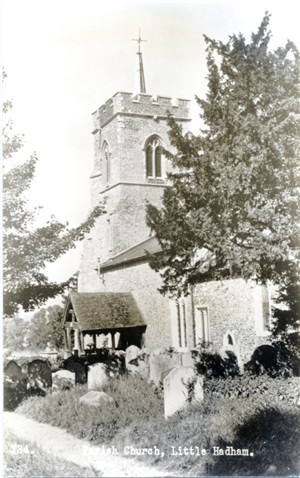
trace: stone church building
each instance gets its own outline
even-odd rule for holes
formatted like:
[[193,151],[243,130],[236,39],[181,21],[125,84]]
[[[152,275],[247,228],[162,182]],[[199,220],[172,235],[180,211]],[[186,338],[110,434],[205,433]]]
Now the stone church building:
[[146,226],[145,217],[145,205],[147,201],[159,207],[164,189],[168,187],[166,176],[171,167],[163,154],[163,148],[171,149],[168,136],[167,116],[170,112],[185,132],[189,129],[190,118],[190,101],[186,99],[173,100],[168,97],[159,96],[154,97],[146,92],[140,40],[137,56],[136,84],[135,93],[117,92],[93,113],[94,167],[91,176],[91,208],[105,202],[106,213],[99,217],[93,229],[85,240],[78,278],[78,291],[70,293],[66,307],[64,321],[68,350],[81,354],[89,349],[99,348],[105,344],[112,347],[125,349],[129,345],[145,346],[149,351],[172,347],[184,351],[194,348],[203,340],[211,342],[219,350],[233,350],[243,362],[247,360],[256,346],[266,342],[270,317],[269,288],[239,279],[204,283],[196,286],[190,295],[177,301],[172,300],[158,292],[161,282],[160,275],[149,267],[146,252],[155,254],[160,252],[159,243]]

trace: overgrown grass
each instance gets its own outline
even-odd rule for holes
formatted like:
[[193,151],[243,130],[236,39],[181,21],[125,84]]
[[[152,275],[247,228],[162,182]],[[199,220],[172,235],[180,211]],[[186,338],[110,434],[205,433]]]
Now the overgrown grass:
[[16,437],[13,433],[6,431],[4,438],[4,444],[3,469],[5,478],[26,478],[49,477],[53,478],[82,477],[98,477],[102,475],[89,468],[79,466],[73,463],[52,456],[41,450],[37,446],[28,443]]
[[[46,396],[29,399],[20,406],[17,411],[40,421],[61,427],[79,437],[85,437],[95,443],[115,446],[121,454],[125,446],[133,446],[137,448],[153,448],[155,444],[165,455],[142,456],[142,459],[175,473],[179,473],[184,476],[219,475],[261,475],[273,471],[275,475],[298,474],[300,470],[298,450],[300,441],[300,417],[299,408],[294,402],[280,398],[286,389],[294,389],[294,383],[270,379],[266,382],[259,377],[259,381],[238,378],[237,385],[243,393],[236,397],[231,393],[226,397],[227,391],[235,390],[234,380],[229,378],[226,382],[212,384],[208,388],[203,402],[190,405],[167,420],[163,417],[163,400],[158,390],[141,378],[133,375],[111,380],[105,391],[114,398],[116,404],[104,404],[97,408],[82,406],[78,399],[87,391],[83,385],[72,390]],[[213,456],[213,447],[226,448],[226,446],[247,449],[253,456],[241,457]],[[179,447],[198,447],[207,451],[205,456],[191,455],[172,455],[172,446],[176,452]],[[253,392],[262,387],[267,390],[266,394]],[[218,393],[214,393],[215,386]]]
[[107,386],[104,391],[114,398],[115,404],[104,403],[97,407],[88,407],[79,403],[79,398],[87,392],[86,386],[77,386],[71,391],[64,391],[44,397],[30,397],[18,407],[17,412],[46,423],[63,428],[78,437],[88,439],[95,443],[104,443],[113,439],[119,431],[132,425],[138,427],[146,421],[151,421],[158,416],[163,417],[163,401],[156,390],[143,379],[137,376],[125,376],[119,379],[112,379]]

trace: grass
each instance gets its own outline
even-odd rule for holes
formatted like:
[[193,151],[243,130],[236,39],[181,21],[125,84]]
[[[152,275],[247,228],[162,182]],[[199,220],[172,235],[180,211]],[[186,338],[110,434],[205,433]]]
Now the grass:
[[96,477],[103,476],[89,468],[81,467],[67,461],[59,459],[41,450],[36,446],[19,439],[15,435],[10,432],[6,431],[4,437],[4,446],[3,469],[5,478],[20,478],[55,477],[59,478],[76,477]]
[[[46,422],[65,429],[78,437],[87,438],[92,442],[97,444],[114,445],[121,453],[125,445],[140,448],[150,448],[156,446],[164,452],[164,456],[144,456],[139,458],[173,473],[177,472],[184,476],[219,475],[262,475],[274,470],[276,475],[299,474],[300,413],[297,405],[287,400],[281,400],[283,391],[288,382],[278,380],[268,384],[260,380],[258,384],[268,389],[268,395],[253,393],[257,388],[254,380],[239,382],[243,394],[238,397],[231,394],[231,398],[220,396],[220,385],[216,386],[219,394],[207,393],[203,402],[190,405],[167,420],[163,417],[163,399],[160,392],[145,380],[137,376],[126,376],[119,379],[112,379],[105,390],[114,398],[115,404],[104,404],[99,408],[86,407],[79,403],[79,398],[87,391],[85,386],[77,386],[74,390],[41,397],[30,398],[19,407],[17,411],[42,422]],[[227,445],[248,450],[254,453],[254,457],[226,457],[212,455],[213,448],[218,446],[225,449]],[[172,455],[172,446],[176,450],[180,447],[198,447],[207,451],[205,456],[190,455]],[[234,382],[230,378],[225,387],[227,391],[234,389]]]

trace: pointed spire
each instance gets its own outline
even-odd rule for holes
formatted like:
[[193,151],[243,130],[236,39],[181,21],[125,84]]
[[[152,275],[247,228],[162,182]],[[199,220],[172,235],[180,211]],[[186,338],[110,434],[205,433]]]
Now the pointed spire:
[[133,41],[137,41],[138,43],[138,49],[136,61],[135,83],[134,88],[134,94],[145,93],[146,93],[146,87],[144,73],[143,63],[141,50],[140,46],[141,42],[146,42],[146,40],[142,40],[141,37],[141,32],[139,28],[139,38],[137,39],[133,39]]

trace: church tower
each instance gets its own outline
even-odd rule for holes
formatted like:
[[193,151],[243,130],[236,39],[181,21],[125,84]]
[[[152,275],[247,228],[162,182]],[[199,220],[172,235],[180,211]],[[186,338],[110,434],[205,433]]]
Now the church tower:
[[99,274],[99,265],[123,251],[147,239],[150,234],[145,221],[145,206],[147,201],[157,206],[160,204],[162,194],[167,185],[166,175],[171,166],[163,154],[163,149],[170,149],[167,119],[170,113],[185,129],[189,122],[189,100],[181,99],[174,101],[170,98],[161,96],[154,97],[146,92],[146,86],[142,55],[140,47],[142,40],[139,34],[135,84],[135,93],[117,92],[93,113],[94,157],[94,167],[91,176],[91,204],[92,208],[104,202],[106,213],[98,219],[93,229],[85,241],[78,282],[78,292],[99,292],[103,291]]

